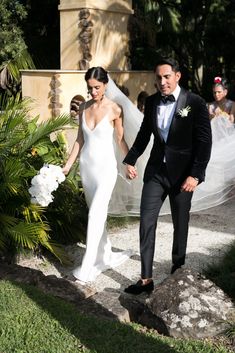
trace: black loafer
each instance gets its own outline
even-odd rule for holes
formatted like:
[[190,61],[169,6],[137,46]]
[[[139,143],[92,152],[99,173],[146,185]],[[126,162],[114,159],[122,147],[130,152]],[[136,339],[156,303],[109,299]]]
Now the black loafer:
[[174,264],[171,269],[171,274],[172,274],[178,269],[182,267],[179,265]]
[[153,281],[152,281],[145,285],[142,284],[142,280],[139,280],[137,283],[126,288],[124,290],[126,293],[133,294],[137,295],[142,293],[144,292],[151,293],[149,292],[153,291],[154,287]]

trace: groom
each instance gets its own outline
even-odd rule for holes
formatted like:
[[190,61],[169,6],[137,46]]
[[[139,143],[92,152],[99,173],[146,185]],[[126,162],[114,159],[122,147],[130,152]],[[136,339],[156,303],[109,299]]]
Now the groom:
[[126,166],[127,177],[133,179],[138,175],[134,164],[144,151],[150,140],[152,133],[155,140],[145,169],[140,211],[140,243],[141,265],[141,279],[135,284],[131,285],[124,290],[128,293],[137,294],[144,292],[151,292],[154,288],[152,272],[155,242],[155,237],[158,215],[165,198],[169,195],[174,230],[173,237],[171,274],[185,263],[189,219],[189,215],[193,193],[198,184],[204,181],[206,168],[210,158],[212,139],[207,107],[205,101],[197,95],[185,90],[178,85],[181,75],[178,64],[173,58],[162,58],[156,65],[155,73],[158,92],[148,97],[146,101],[143,121],[134,143],[123,162]]

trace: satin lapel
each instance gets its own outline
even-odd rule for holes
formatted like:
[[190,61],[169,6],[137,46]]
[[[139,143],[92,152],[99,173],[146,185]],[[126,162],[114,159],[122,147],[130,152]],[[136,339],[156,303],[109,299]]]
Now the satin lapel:
[[176,122],[177,124],[177,113],[178,111],[186,106],[187,96],[187,91],[185,91],[182,87],[180,93],[180,94],[176,103],[175,111],[174,114],[170,127],[168,136],[168,140],[171,134],[174,130],[174,126]]
[[154,103],[153,112],[153,120],[154,132],[156,132],[157,133],[159,137],[162,142],[164,141],[160,131],[158,127],[158,107],[160,103],[160,95],[158,92],[156,95],[155,105]]

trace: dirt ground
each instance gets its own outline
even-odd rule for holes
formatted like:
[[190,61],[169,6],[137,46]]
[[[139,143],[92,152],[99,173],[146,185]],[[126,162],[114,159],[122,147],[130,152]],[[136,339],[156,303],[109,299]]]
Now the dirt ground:
[[[235,198],[219,206],[203,211],[191,213],[186,262],[185,266],[200,271],[210,263],[217,262],[219,258],[223,255],[230,243],[234,242],[235,238]],[[139,242],[138,239],[138,222],[133,223],[120,228],[112,229],[109,234],[113,248],[116,251],[131,249],[135,254],[123,264],[116,268],[108,270],[98,276],[96,281],[92,285],[96,287],[97,291],[101,291],[105,289],[116,290],[123,290],[123,288],[139,278],[140,272]],[[171,268],[172,225],[170,215],[160,216],[157,229],[154,262],[154,282],[158,283],[168,276]],[[72,267],[66,267],[62,266],[56,261],[45,259],[21,257],[18,262],[19,264],[41,270],[45,274],[54,274],[59,277],[66,277],[71,275]],[[75,245],[66,247],[66,249],[73,260],[75,266],[80,265],[85,249],[84,245],[80,244],[73,244]]]

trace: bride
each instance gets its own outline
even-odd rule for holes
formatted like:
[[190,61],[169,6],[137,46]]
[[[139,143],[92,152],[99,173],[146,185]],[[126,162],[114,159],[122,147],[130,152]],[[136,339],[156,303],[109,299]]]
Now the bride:
[[[193,196],[192,203],[191,212],[207,209],[218,205],[226,201],[235,196],[235,131],[234,124],[223,115],[219,115],[211,120],[212,135],[213,139],[211,159],[207,167],[206,177],[205,182],[201,183],[196,189]],[[145,167],[150,154],[151,146],[151,142],[148,147],[138,161],[136,166],[138,171],[138,178],[130,182],[126,181],[124,176],[125,172],[118,151],[116,151],[118,163],[118,170],[119,170],[117,182],[114,189],[109,207],[109,214],[117,216],[126,215],[139,216],[139,209],[142,187],[142,179]],[[131,101],[122,93],[110,78],[106,92],[106,96],[122,106],[124,117],[124,123],[125,139],[128,145],[132,145],[138,131],[143,118],[143,115]],[[161,215],[170,213],[170,206],[167,198],[161,210]]]
[[106,71],[101,67],[93,67],[88,70],[85,75],[85,79],[87,83],[88,91],[91,96],[90,100],[80,105],[79,110],[79,126],[78,135],[66,164],[63,169],[64,175],[68,174],[72,165],[80,155],[80,173],[86,200],[89,210],[86,243],[86,251],[81,266],[74,269],[73,274],[80,282],[87,282],[94,281],[99,273],[111,267],[116,267],[126,260],[131,255],[129,251],[123,252],[113,252],[111,249],[111,244],[108,238],[105,225],[108,211],[108,206],[110,199],[117,177],[117,163],[114,150],[113,137],[114,131],[116,135],[116,142],[122,153],[122,158],[124,158],[128,151],[128,147],[124,138],[122,108],[106,97],[105,92],[109,78]]

